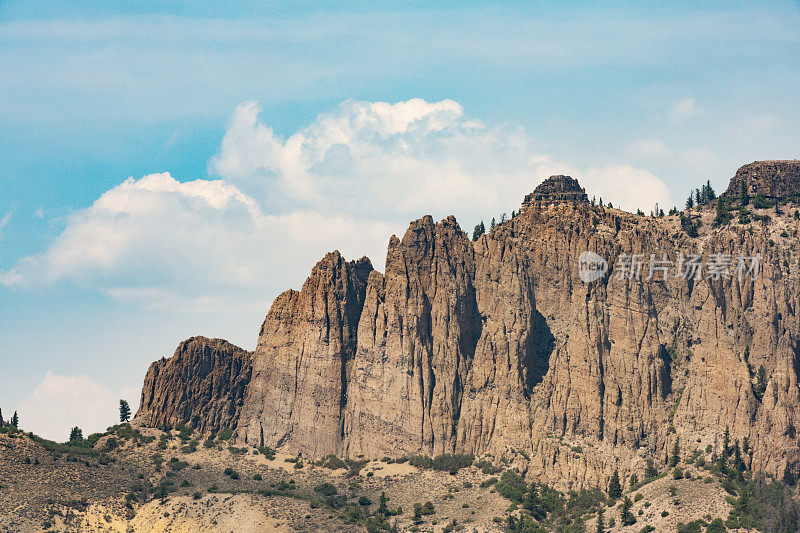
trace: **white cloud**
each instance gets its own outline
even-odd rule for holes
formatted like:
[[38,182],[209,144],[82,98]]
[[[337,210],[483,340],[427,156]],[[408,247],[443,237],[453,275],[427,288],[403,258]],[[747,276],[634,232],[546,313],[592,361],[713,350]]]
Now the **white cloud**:
[[478,222],[518,208],[524,195],[550,174],[567,173],[579,179],[591,194],[630,210],[655,204],[672,205],[665,184],[651,172],[625,164],[580,170],[542,155],[522,129],[487,125],[466,116],[461,106],[450,99],[434,103],[416,99],[398,103],[347,101],[284,140],[259,120],[259,107],[252,102],[237,106],[217,154],[209,163],[209,172],[224,179],[201,179],[182,183],[165,173],[129,179],[103,194],[93,205],[72,215],[65,229],[46,252],[21,259],[13,269],[0,273],[0,282],[9,285],[34,285],[67,280],[103,291],[114,298],[147,307],[196,312],[214,312],[254,305],[263,306],[268,296],[301,283],[314,263],[327,251],[338,248],[347,258],[370,257],[375,267],[382,270],[389,235],[403,232],[409,221],[430,213],[438,219],[454,213],[466,229]]
[[85,375],[72,376],[55,374],[51,371],[47,371],[43,380],[19,409],[20,424],[23,429],[60,442],[68,439],[70,427],[77,426],[83,430],[84,436],[94,432],[99,432],[119,421],[119,399],[127,399],[134,414],[138,407],[139,395],[137,390],[129,388],[116,392]]
[[[586,172],[564,163],[554,162],[539,152],[523,130],[517,128],[489,127],[479,121],[466,117],[461,106],[450,100],[434,103],[416,99],[396,104],[348,101],[329,113],[322,114],[310,125],[284,140],[258,120],[258,105],[249,102],[237,108],[219,152],[209,164],[211,173],[242,184],[257,196],[260,192],[255,185],[265,185],[264,201],[271,202],[276,190],[282,191],[278,198],[325,212],[343,211],[374,219],[381,218],[399,223],[430,212],[439,217],[454,212],[464,224],[517,208],[523,196],[549,174],[560,172],[570,173],[586,184],[599,187],[598,194],[611,194],[619,205],[639,206],[670,199],[665,186],[628,189],[633,167],[614,166],[602,173],[602,179],[587,180]],[[655,176],[642,170],[638,175],[642,179],[661,181]],[[594,169],[591,176],[600,176],[599,169]],[[626,185],[615,187],[615,179]]]
[[[302,210],[278,215],[265,215],[254,200],[232,185],[221,180],[198,180],[182,183],[165,173],[146,176],[138,180],[130,179],[103,194],[92,206],[73,215],[66,228],[46,252],[23,259],[0,279],[6,286],[56,282],[65,279],[102,290],[111,296],[155,307],[173,305],[175,310],[193,311],[218,310],[241,302],[242,291],[262,287],[277,289],[273,280],[279,278],[287,287],[299,283],[312,264],[330,248],[341,244],[342,252],[354,257],[361,252],[354,244],[360,242],[368,246],[385,241],[390,229],[379,221],[360,221],[346,215],[325,215],[319,212]],[[291,272],[289,280],[281,273]]]
[[703,114],[704,110],[696,104],[693,98],[687,98],[674,104],[669,113],[670,119],[675,122],[683,122],[687,120]]

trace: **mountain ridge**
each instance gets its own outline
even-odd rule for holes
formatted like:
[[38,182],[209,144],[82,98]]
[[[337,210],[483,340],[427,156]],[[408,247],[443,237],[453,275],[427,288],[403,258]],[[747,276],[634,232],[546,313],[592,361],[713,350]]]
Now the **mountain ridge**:
[[[210,433],[232,428],[238,444],[273,447],[314,459],[334,454],[350,458],[449,453],[496,454],[519,449],[530,458],[524,468],[527,475],[561,486],[605,485],[615,468],[625,475],[643,471],[647,459],[664,460],[677,441],[687,448],[716,447],[727,427],[735,440],[749,440],[745,459],[751,467],[791,481],[800,473],[796,428],[800,423],[799,270],[797,262],[797,221],[789,214],[754,209],[760,221],[716,223],[713,202],[685,213],[702,222],[698,238],[688,236],[681,215],[651,218],[590,204],[576,180],[561,176],[548,179],[526,198],[520,213],[472,242],[452,215],[436,224],[429,215],[412,222],[402,238],[390,238],[384,274],[374,270],[368,259],[347,262],[338,251],[327,254],[314,268],[300,291],[286,291],[276,298],[261,328],[250,376],[223,407],[226,417],[203,415],[176,395],[155,403],[157,386],[143,401],[135,421],[143,425],[188,422]],[[631,279],[622,260],[640,254],[645,261],[664,252],[676,263],[680,254],[711,256],[761,255],[760,277]],[[576,268],[582,251],[592,251],[608,261],[607,275],[588,284],[581,281]],[[756,192],[774,166],[753,164],[740,168],[728,189],[739,179]],[[194,382],[191,359],[178,351],[174,373]],[[795,162],[787,162],[780,191],[793,194]],[[238,351],[227,347],[217,360],[222,365]],[[761,364],[765,370],[764,390],[756,390]],[[180,388],[180,378],[165,381]]]

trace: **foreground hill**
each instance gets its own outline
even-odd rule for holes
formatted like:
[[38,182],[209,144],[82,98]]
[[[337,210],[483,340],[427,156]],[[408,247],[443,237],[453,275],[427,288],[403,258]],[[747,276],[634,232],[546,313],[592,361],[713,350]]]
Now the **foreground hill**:
[[84,440],[59,445],[6,426],[0,429],[0,531],[18,533],[45,531],[72,532],[217,532],[368,531],[570,532],[595,531],[601,508],[606,532],[663,531],[696,532],[711,526],[712,530],[794,532],[798,523],[797,507],[787,487],[763,481],[746,470],[740,474],[732,460],[724,472],[712,460],[712,453],[701,452],[678,460],[676,470],[659,471],[625,489],[624,494],[610,498],[598,487],[561,493],[544,484],[524,482],[527,459],[523,453],[475,458],[455,455],[436,457],[413,456],[375,460],[343,460],[332,455],[320,461],[308,461],[269,449],[232,446],[228,431],[213,438],[183,427],[167,430],[137,429],[125,423]]

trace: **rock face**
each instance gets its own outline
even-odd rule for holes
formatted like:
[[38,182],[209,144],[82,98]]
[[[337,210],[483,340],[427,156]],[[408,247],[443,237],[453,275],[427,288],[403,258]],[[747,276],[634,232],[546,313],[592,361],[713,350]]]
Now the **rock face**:
[[782,161],[763,161],[750,163],[739,168],[724,194],[728,197],[738,197],[742,195],[742,185],[750,196],[762,195],[766,197],[786,197],[800,196],[800,160],[784,160]]
[[203,337],[194,337],[180,343],[172,358],[164,358],[151,364],[145,376],[140,407],[134,420],[145,426],[158,427],[188,423],[202,431],[217,432],[223,429],[236,427],[247,387],[250,381],[252,366],[252,354],[221,339],[210,339]]
[[[373,270],[367,259],[349,263],[334,251],[317,264],[300,291],[287,291],[277,298],[265,319],[252,360],[252,379],[228,396],[206,396],[214,407],[169,396],[197,381],[191,374],[158,381],[172,360],[155,363],[146,377],[143,421],[197,420],[212,430],[235,422],[238,442],[275,447],[314,458],[333,453],[347,457],[456,452],[516,456],[526,474],[560,486],[605,485],[613,469],[641,476],[647,457],[663,462],[677,439],[685,452],[718,444],[727,426],[735,440],[747,437],[751,448],[745,456],[754,469],[791,479],[800,473],[800,343],[800,271],[796,220],[788,214],[757,223],[712,228],[713,208],[702,211],[701,236],[692,240],[681,231],[678,217],[649,218],[588,204],[584,190],[572,178],[552,176],[526,198],[522,212],[472,243],[452,216],[437,223],[429,215],[411,223],[403,238],[390,238],[384,274]],[[587,285],[578,276],[579,256],[588,250],[608,260],[608,275]],[[701,274],[692,280],[682,275],[681,255],[700,254],[705,258]],[[737,255],[761,256],[759,275],[736,275]],[[667,254],[669,273],[648,277],[650,258],[661,260]],[[714,275],[709,263],[725,256],[730,264],[726,275]],[[763,364],[767,378],[765,390],[759,390],[756,374]],[[635,275],[637,259],[644,262],[639,280]],[[237,381],[245,381],[244,361]],[[239,411],[233,398],[245,398]]]
[[300,292],[286,291],[276,299],[262,326],[254,356],[253,374],[244,405],[238,431],[239,438],[245,442],[258,445],[283,446],[314,457],[341,452],[344,418],[347,405],[350,370],[354,363],[358,325],[364,301],[368,276],[373,268],[366,257],[356,262],[346,262],[338,252],[328,253],[315,267]]

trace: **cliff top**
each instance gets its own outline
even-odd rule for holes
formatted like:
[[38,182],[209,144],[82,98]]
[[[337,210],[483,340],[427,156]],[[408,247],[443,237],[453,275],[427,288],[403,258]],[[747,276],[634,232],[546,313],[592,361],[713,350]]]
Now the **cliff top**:
[[549,177],[536,187],[534,191],[526,196],[523,202],[523,207],[535,206],[536,207],[543,207],[558,204],[573,204],[588,203],[588,199],[584,188],[582,188],[577,180],[569,176],[563,175],[554,175]]
[[756,161],[740,167],[733,178],[724,194],[727,197],[740,197],[745,190],[749,196],[762,195],[768,197],[788,197],[800,195],[800,160],[771,160],[767,161]]

